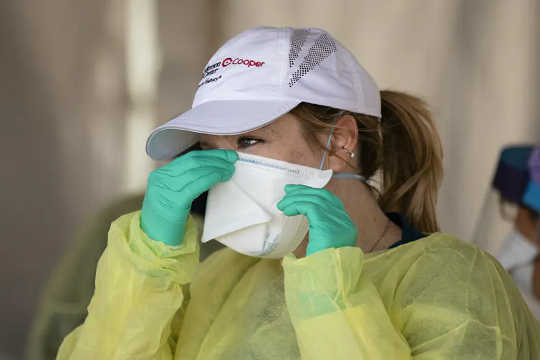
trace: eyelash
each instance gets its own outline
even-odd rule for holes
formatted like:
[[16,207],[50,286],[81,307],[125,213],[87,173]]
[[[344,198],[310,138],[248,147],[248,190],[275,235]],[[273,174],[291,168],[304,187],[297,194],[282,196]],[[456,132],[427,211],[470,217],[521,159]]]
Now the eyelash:
[[[248,137],[240,137],[237,141],[238,147],[241,148],[246,148],[250,146],[256,145],[265,141],[256,138]],[[243,143],[243,141],[249,141],[250,143],[251,144],[245,145]],[[253,141],[256,143],[252,143]]]

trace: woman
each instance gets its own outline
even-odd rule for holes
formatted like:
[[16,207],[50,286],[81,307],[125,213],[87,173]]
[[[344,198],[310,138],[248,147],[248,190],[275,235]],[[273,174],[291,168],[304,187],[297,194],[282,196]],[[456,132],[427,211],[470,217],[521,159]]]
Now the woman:
[[[170,159],[197,143],[203,150],[186,152],[150,175],[142,211],[122,216],[111,225],[108,246],[98,265],[95,291],[85,323],[66,338],[59,352],[58,359],[412,359],[474,358],[489,359],[532,359],[540,356],[540,330],[506,272],[490,256],[448,234],[439,234],[435,213],[436,193],[442,176],[441,147],[429,113],[420,100],[404,94],[380,90],[351,54],[327,33],[318,29],[256,28],[237,35],[217,51],[203,71],[192,109],[152,132],[146,150],[155,159]],[[213,238],[229,246],[198,264],[198,241]],[[203,227],[200,217],[189,214],[192,202],[210,188]],[[376,179],[382,180],[378,193],[370,184]]]

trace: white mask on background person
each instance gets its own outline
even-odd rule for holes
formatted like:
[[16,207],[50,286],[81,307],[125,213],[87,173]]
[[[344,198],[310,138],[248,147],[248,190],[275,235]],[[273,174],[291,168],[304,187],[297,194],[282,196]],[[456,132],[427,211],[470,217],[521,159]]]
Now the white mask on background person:
[[533,281],[535,266],[534,262],[531,262],[518,266],[511,270],[510,273],[517,286],[521,291],[531,295],[534,294],[534,288]]
[[515,228],[506,238],[501,249],[496,257],[501,264],[510,274],[520,290],[528,294],[533,294],[533,285],[534,261],[540,252],[537,246],[536,246],[526,238]]
[[505,269],[509,271],[517,267],[533,262],[539,252],[538,248],[530,241],[521,234],[517,229],[513,229],[503,242],[503,245],[496,257],[497,259]]

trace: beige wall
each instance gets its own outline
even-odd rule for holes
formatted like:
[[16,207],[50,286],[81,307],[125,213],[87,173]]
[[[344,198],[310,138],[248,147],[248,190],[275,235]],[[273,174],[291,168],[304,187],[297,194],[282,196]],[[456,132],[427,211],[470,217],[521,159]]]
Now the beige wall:
[[[315,26],[327,29],[349,48],[374,77],[381,88],[399,89],[424,97],[431,105],[444,142],[446,178],[441,192],[439,209],[443,229],[470,241],[501,145],[514,142],[532,142],[540,140],[539,94],[540,34],[540,10],[538,2],[533,0],[371,1],[274,0],[265,2],[244,0],[216,1],[168,1],[147,0],[156,11],[134,16],[130,11],[138,0],[98,0],[87,2],[20,0],[1,3],[0,10],[2,120],[1,145],[2,160],[0,228],[4,230],[0,283],[3,293],[0,302],[2,328],[0,332],[0,353],[19,355],[42,286],[55,263],[72,239],[74,229],[87,216],[111,200],[129,191],[143,190],[149,162],[144,161],[144,137],[139,130],[183,111],[189,106],[201,69],[218,45],[238,32],[255,25]],[[130,85],[131,47],[149,42],[129,42],[134,19],[140,22],[141,37],[156,33],[158,42],[150,47],[158,50],[154,92],[141,97]]]
[[[48,1],[9,1],[0,3],[0,72],[1,114],[0,149],[1,159],[0,191],[1,195],[0,226],[3,231],[0,270],[0,324],[0,354],[7,353],[19,357],[40,291],[52,268],[71,238],[74,229],[81,219],[106,201],[115,192],[121,191],[122,164],[118,156],[104,157],[106,153],[124,148],[123,123],[114,120],[123,118],[125,105],[122,37],[114,37],[114,26],[121,26],[122,17],[107,16],[112,4],[98,0],[90,2]],[[97,71],[108,72],[108,84],[97,84]]]

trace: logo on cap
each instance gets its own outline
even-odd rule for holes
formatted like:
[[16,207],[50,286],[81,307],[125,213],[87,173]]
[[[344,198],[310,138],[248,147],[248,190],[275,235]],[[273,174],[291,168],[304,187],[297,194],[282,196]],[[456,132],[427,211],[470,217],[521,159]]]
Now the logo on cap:
[[230,57],[224,59],[221,64],[223,68],[231,64],[236,65],[244,65],[249,67],[253,66],[258,67],[264,66],[264,62],[258,61],[257,61],[250,59],[235,58],[234,60]]
[[235,58],[227,57],[222,61],[209,65],[203,70],[202,74],[202,78],[198,85],[198,87],[220,80],[223,76],[221,75],[214,77],[210,77],[213,75],[221,68],[231,65],[241,65],[249,67],[259,67],[263,66],[265,62],[261,61],[257,61],[250,59]]

